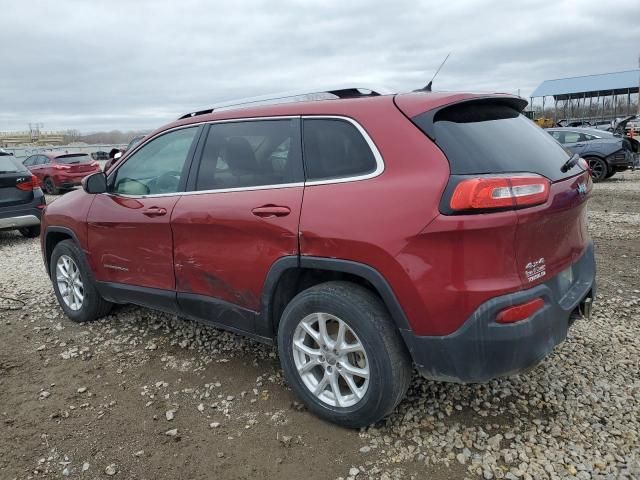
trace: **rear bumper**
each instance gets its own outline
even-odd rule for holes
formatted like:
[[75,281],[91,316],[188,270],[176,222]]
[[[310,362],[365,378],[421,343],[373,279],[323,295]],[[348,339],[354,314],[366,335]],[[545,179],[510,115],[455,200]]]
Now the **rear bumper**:
[[34,198],[30,203],[26,204],[0,208],[0,230],[12,230],[32,226],[39,225],[41,220],[42,212],[42,207],[38,208],[38,206],[43,206],[45,203],[44,195],[40,192],[34,194]]
[[[578,311],[588,298],[595,298],[595,261],[592,243],[583,255],[572,267],[574,281],[568,288],[563,286],[559,275],[530,289],[494,298],[482,304],[457,332],[444,336],[417,336],[408,330],[400,331],[420,373],[428,379],[466,383],[477,383],[526,371],[536,365],[566,338],[568,329],[578,315]],[[496,315],[504,308],[542,296],[546,305],[529,319],[512,324],[499,324],[495,322]]]
[[616,160],[616,155],[613,155],[608,158],[609,165],[613,168],[617,170],[624,170],[635,167],[637,159],[635,154],[631,151],[625,150],[624,153],[624,157],[618,158]]

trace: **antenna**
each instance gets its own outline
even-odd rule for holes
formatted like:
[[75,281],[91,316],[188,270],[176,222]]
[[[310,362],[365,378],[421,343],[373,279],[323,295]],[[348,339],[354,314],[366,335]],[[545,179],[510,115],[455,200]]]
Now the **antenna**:
[[444,65],[449,57],[451,53],[450,51],[446,56],[445,58],[436,71],[432,78],[426,86],[419,90],[426,91],[432,91],[432,85],[433,81],[436,77],[441,69]]

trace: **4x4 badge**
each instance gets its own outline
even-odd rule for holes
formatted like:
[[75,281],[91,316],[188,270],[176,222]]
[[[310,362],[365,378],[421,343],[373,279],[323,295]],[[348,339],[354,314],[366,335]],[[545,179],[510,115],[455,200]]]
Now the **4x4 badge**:
[[579,183],[577,186],[577,190],[580,195],[585,195],[587,192],[587,187],[585,183]]

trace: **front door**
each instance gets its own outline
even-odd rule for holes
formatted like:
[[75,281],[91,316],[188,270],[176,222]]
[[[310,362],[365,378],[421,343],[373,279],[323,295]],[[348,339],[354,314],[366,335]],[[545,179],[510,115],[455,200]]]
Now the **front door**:
[[173,211],[171,222],[174,236],[174,256],[178,302],[187,314],[244,330],[252,330],[255,313],[260,310],[260,297],[269,269],[278,258],[298,255],[298,227],[303,191],[303,173],[300,142],[299,118],[285,118],[276,120],[254,120],[212,124],[209,128],[198,166],[194,163],[193,189],[180,198]]
[[173,265],[173,242],[170,224],[171,215],[185,184],[189,161],[200,127],[189,127],[168,132],[152,139],[132,155],[108,177],[108,193],[96,195],[88,215],[88,243],[91,263],[97,280],[117,284],[171,291],[175,290],[175,281]]

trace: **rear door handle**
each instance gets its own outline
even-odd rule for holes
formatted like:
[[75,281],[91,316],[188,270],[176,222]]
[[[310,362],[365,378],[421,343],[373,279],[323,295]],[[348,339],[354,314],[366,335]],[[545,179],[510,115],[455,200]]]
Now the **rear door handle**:
[[159,207],[151,207],[144,211],[143,210],[143,214],[149,217],[157,217],[166,215],[167,211],[165,208]]
[[254,208],[252,211],[253,214],[259,217],[265,218],[270,217],[280,217],[289,215],[291,211],[288,207],[284,206],[270,205],[265,205],[263,206]]

